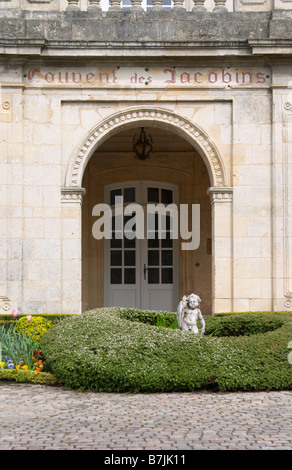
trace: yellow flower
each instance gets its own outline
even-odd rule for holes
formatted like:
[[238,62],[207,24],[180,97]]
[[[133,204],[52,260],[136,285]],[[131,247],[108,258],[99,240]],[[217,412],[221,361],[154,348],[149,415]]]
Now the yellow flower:
[[28,370],[28,366],[27,365],[23,365],[21,368],[24,370]]
[[21,366],[17,365],[16,364],[16,368],[15,366],[16,370],[19,370],[19,367]]
[[0,362],[0,367],[4,367],[5,366],[5,362]]

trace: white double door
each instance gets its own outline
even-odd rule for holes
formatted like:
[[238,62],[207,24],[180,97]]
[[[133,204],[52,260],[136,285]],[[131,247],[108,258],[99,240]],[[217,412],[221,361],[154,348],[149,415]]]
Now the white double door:
[[[158,212],[154,216],[149,214],[149,206],[160,204],[160,208],[173,204],[178,208],[178,186],[169,184],[143,181],[112,184],[105,187],[105,202],[111,207],[112,219],[111,234],[112,238],[105,240],[104,264],[105,286],[104,298],[106,306],[134,307],[142,309],[175,311],[179,300],[179,261],[178,240],[173,229],[173,216],[166,210],[164,220]],[[138,216],[136,211],[132,212],[133,204],[139,205],[142,209],[144,220],[141,227],[141,209]],[[144,228],[142,238],[140,228]],[[116,206],[121,200],[123,205]]]

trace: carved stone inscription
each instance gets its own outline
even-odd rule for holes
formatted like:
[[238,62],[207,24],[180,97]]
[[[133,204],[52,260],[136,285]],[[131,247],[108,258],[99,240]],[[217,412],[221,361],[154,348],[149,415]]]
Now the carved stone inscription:
[[33,86],[65,86],[76,87],[80,86],[97,87],[161,87],[165,88],[174,87],[193,87],[204,88],[217,87],[221,88],[236,87],[266,87],[270,85],[270,75],[267,69],[257,68],[247,68],[243,69],[226,67],[218,68],[210,68],[185,69],[172,67],[168,68],[146,68],[126,67],[108,68],[104,69],[98,68],[90,68],[86,67],[82,68],[42,68],[34,67],[27,70],[24,74],[24,81],[26,85]]

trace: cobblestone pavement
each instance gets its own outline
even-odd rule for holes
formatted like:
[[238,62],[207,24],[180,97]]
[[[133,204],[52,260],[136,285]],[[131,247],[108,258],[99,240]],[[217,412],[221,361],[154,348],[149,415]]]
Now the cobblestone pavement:
[[292,392],[218,393],[211,392],[150,394],[119,394],[67,391],[62,388],[38,385],[9,383],[0,383],[0,450],[47,450],[59,449],[64,450],[109,450],[184,450],[209,449],[220,450],[231,449],[258,450],[262,449],[285,450],[292,450]]

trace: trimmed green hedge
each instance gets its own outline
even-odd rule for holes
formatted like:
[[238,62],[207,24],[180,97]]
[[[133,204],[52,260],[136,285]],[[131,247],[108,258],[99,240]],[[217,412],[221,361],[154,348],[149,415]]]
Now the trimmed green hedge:
[[58,379],[54,374],[47,372],[38,372],[29,370],[25,371],[23,370],[19,370],[11,369],[13,370],[6,369],[2,369],[4,370],[0,370],[0,380],[4,380],[25,383],[43,384],[50,385],[58,385],[59,383]]
[[[260,313],[246,312],[248,313],[234,314],[219,314],[215,316],[205,317],[206,327],[205,334],[215,336],[240,336],[260,333],[264,333],[275,330],[283,325],[283,321],[272,312]],[[130,308],[119,308],[118,313],[120,317],[132,321],[136,321],[156,326],[174,327],[178,328],[175,313],[160,311],[147,311]],[[217,321],[219,317],[221,321]]]
[[247,311],[245,312],[219,312],[214,314],[214,316],[219,317],[225,317],[231,315],[237,315],[254,314],[269,314],[274,313],[281,314],[290,313],[286,311],[280,311],[276,312],[272,311]]
[[[141,322],[141,316],[148,317],[147,323],[157,321],[157,313],[149,312],[144,315],[132,309],[103,308],[66,319],[45,333],[42,339],[42,348],[47,361],[56,377],[70,389],[85,389],[112,392],[161,392],[192,391],[211,388],[218,391],[285,390],[292,390],[292,366],[288,361],[288,344],[292,339],[292,313],[253,314],[241,315],[225,318],[205,317],[207,334],[203,336],[191,334],[178,329],[160,328]],[[231,333],[237,336],[225,336],[227,330]],[[249,336],[242,336],[243,327]],[[170,314],[169,320],[173,320],[173,314]],[[222,335],[217,337],[214,333]]]
[[[3,325],[8,328],[9,326],[17,323],[19,319],[23,318],[28,317],[28,314],[18,314],[18,316],[14,318],[10,315],[6,314],[1,314],[0,317],[0,326]],[[33,314],[32,317],[42,317],[48,320],[53,324],[55,324],[67,317],[70,317],[74,315],[72,314],[66,314],[62,315],[58,314]]]
[[206,322],[206,335],[219,336],[241,336],[265,333],[269,331],[273,331],[284,325],[284,320],[272,314],[250,314],[246,314],[223,317],[218,321],[219,318],[213,317],[208,318]]

